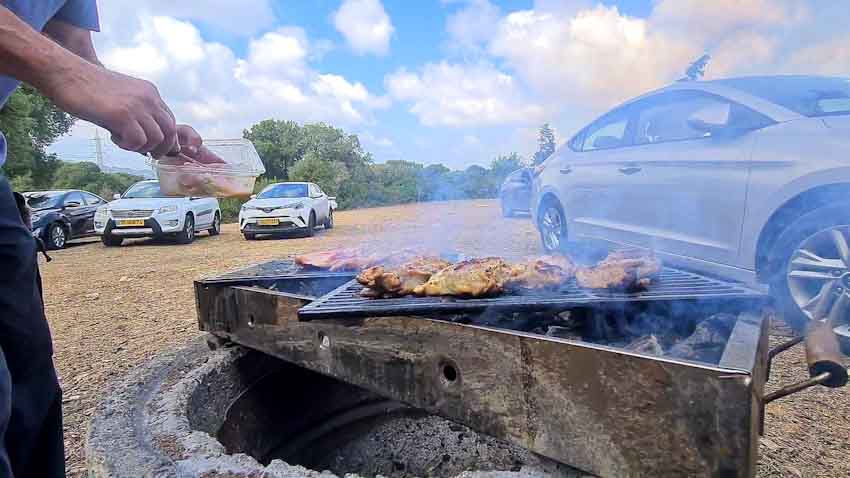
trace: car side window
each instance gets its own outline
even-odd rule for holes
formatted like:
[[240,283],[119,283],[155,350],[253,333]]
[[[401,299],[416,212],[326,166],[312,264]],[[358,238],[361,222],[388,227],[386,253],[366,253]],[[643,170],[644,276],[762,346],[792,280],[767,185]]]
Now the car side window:
[[589,151],[622,147],[629,144],[627,136],[629,118],[628,109],[622,109],[611,113],[601,118],[586,128],[583,133],[582,151]]
[[77,203],[77,207],[86,205],[81,194],[77,192],[73,192],[68,194],[65,198],[64,203],[66,207],[70,207],[70,203]]
[[86,204],[90,206],[102,204],[104,201],[96,195],[88,193],[84,193],[82,194],[86,202]]
[[[771,120],[748,108],[717,96],[692,91],[663,94],[648,98],[634,105],[635,115],[635,124],[634,143],[639,145],[675,141],[702,139],[710,137],[722,130],[751,130],[771,124]],[[710,118],[710,125],[700,125],[700,118]]]

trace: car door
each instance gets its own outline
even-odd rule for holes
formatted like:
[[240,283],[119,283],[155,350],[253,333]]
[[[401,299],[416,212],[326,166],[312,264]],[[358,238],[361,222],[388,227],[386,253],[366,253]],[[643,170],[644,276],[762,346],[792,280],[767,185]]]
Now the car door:
[[568,230],[572,238],[600,238],[612,241],[626,241],[628,237],[619,218],[640,207],[623,194],[620,182],[623,178],[618,169],[627,156],[627,151],[631,143],[631,113],[627,106],[612,111],[592,123],[568,144],[568,149],[556,159],[556,168],[560,176],[559,195],[563,198]]
[[503,188],[503,193],[506,202],[511,209],[525,211],[529,209],[529,204],[531,193],[531,175],[529,169],[524,168],[510,174],[506,179]]
[[82,195],[85,201],[87,211],[83,230],[83,234],[94,234],[94,216],[98,207],[107,203],[106,201],[94,194],[86,192],[82,192]]
[[[718,96],[698,91],[679,90],[652,96],[631,105],[634,124],[633,145],[617,167],[619,189],[636,207],[622,209],[616,212],[613,219],[623,231],[621,235],[629,243],[649,247],[672,254],[731,265],[736,261],[745,208],[753,142],[751,131],[767,120],[756,112]],[[695,121],[706,114],[718,119],[713,127]]]
[[212,224],[214,219],[215,207],[214,208],[215,199],[204,197],[192,197],[190,200],[190,208],[195,218],[195,225],[197,229],[202,229]]
[[71,228],[71,237],[77,237],[85,234],[90,209],[86,204],[81,193],[75,191],[67,194],[64,199],[63,206],[63,212],[70,222]]
[[321,222],[327,219],[329,215],[329,202],[327,196],[318,185],[311,184],[311,193],[314,203],[314,209],[316,210],[317,218],[317,222]]

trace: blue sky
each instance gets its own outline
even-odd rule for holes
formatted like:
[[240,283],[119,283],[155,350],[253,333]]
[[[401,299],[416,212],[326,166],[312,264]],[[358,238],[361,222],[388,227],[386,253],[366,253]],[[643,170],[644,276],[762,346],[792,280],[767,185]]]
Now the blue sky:
[[[171,0],[113,0],[101,3],[102,32],[94,36],[99,53],[107,67],[154,81],[180,120],[194,125],[207,137],[235,137],[254,122],[267,118],[328,122],[356,134],[377,160],[404,159],[461,168],[474,164],[486,165],[498,154],[516,151],[529,157],[535,149],[535,130],[544,122],[553,123],[560,142],[604,110],[632,96],[679,78],[687,63],[708,50],[714,57],[707,76],[802,72],[846,75],[850,68],[850,11],[845,2],[777,0],[714,0],[632,0],[596,2],[587,0],[314,0],[310,1],[230,0],[175,2]],[[67,160],[92,158],[94,126],[81,123],[52,149]],[[117,166],[144,167],[140,157],[108,147],[108,162]]]

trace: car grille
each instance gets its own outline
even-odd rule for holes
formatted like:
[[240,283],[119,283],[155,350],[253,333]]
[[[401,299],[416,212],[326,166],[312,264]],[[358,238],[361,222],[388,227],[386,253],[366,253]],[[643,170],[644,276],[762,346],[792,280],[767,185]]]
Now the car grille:
[[113,218],[119,219],[132,218],[145,218],[149,217],[153,214],[153,210],[111,210],[111,214]]

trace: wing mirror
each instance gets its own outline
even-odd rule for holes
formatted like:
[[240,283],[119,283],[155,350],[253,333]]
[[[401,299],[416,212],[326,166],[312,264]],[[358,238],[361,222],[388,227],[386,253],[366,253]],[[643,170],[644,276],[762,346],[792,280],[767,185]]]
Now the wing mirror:
[[730,106],[728,103],[713,103],[702,108],[691,114],[687,121],[689,126],[693,129],[710,135],[721,131],[727,127],[729,118]]
[[121,194],[117,193],[114,193],[112,197],[114,199],[112,200],[117,200],[121,199]]
[[330,197],[329,195],[328,200],[331,201],[335,201],[336,199],[336,197]]

